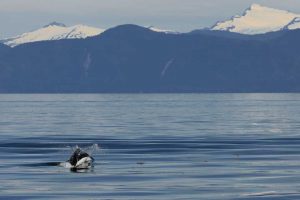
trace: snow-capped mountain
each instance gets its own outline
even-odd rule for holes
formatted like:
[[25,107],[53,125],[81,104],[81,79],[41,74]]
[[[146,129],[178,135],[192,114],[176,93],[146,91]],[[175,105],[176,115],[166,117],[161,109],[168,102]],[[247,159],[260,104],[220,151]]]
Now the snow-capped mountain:
[[299,29],[300,27],[300,17],[297,17],[293,19],[289,24],[284,27],[284,29],[293,30],[295,29]]
[[170,34],[176,34],[180,33],[175,31],[162,29],[152,26],[151,26],[147,27],[147,28],[155,32],[160,32]]
[[238,15],[233,17],[229,20],[216,23],[211,29],[214,30],[228,31],[233,32],[245,34],[259,34],[287,29],[295,29],[300,28],[300,14],[296,14],[291,12],[262,6],[258,4],[254,4],[249,8],[240,16]]
[[96,35],[100,34],[105,31],[102,29],[91,27],[84,25],[77,25],[69,27],[68,27],[61,23],[53,22],[37,30],[31,32],[25,33],[15,37],[4,39],[2,42],[7,45],[13,47],[21,44],[40,41],[68,39],[85,38]]

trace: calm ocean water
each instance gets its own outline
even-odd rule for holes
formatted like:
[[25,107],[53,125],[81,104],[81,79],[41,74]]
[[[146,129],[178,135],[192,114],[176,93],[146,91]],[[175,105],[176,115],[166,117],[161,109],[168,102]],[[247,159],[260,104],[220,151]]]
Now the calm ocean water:
[[[144,199],[151,200],[202,199],[207,200],[300,199],[300,94],[153,94],[45,95],[15,95],[1,94],[0,102],[0,199],[102,199],[123,200]],[[83,173],[74,173],[67,169],[53,165],[53,163],[67,160],[71,153],[70,147],[74,146],[89,147],[97,143],[101,148],[93,154],[96,161],[94,169]]]

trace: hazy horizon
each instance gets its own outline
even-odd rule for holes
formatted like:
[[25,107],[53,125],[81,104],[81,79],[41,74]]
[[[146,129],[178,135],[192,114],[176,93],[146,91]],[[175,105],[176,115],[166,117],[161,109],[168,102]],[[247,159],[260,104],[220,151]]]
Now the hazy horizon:
[[143,0],[113,0],[109,1],[99,0],[88,0],[84,1],[76,0],[54,0],[50,2],[46,1],[30,0],[2,0],[0,3],[0,23],[3,31],[0,34],[0,38],[4,38],[13,36],[39,28],[54,21],[60,22],[69,26],[77,24],[84,24],[105,29],[113,27],[122,24],[135,24],[143,26],[154,26],[159,28],[183,32],[187,32],[192,30],[211,26],[220,20],[229,19],[232,15],[240,14],[248,7],[252,4],[255,3],[274,8],[288,10],[296,13],[300,13],[300,1],[294,0],[242,0],[213,0],[209,1],[203,0],[187,0],[183,3],[179,0],[166,0],[162,1],[156,0],[149,1]]

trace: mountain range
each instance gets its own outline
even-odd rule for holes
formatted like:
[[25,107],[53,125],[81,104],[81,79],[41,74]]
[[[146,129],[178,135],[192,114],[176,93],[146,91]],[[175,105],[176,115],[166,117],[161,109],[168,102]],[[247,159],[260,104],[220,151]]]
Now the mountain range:
[[159,31],[144,27],[129,24],[115,27],[90,37],[75,39],[68,39],[50,40],[27,43],[10,47],[0,43],[0,93],[63,93],[124,92],[257,92],[300,92],[300,59],[299,55],[300,47],[300,30],[283,28],[263,34],[242,34],[237,32],[220,30],[203,29],[181,34],[167,31]]
[[[11,47],[14,47],[22,44],[34,42],[45,41],[59,40],[66,39],[85,39],[85,38],[94,36],[99,35],[105,31],[105,29],[102,29],[88,26],[84,25],[76,25],[68,27],[65,24],[56,22],[53,22],[47,25],[46,25],[39,29],[25,33],[22,34],[17,36],[0,40],[0,42]],[[179,33],[174,31],[168,30],[164,30],[157,28],[153,26],[148,27],[148,30],[149,29],[156,32],[163,32],[173,34],[177,34]]]
[[[253,35],[283,30],[292,30],[300,28],[300,14],[296,14],[291,12],[267,7],[258,4],[254,4],[245,10],[243,14],[232,17],[228,20],[218,22],[210,28],[206,28],[206,30],[214,30],[230,32]],[[40,41],[67,39],[82,39],[98,35],[104,32],[106,29],[97,28],[84,25],[76,25],[68,27],[62,23],[52,22],[42,28],[9,38],[3,39],[1,42],[9,46],[14,47],[21,44]],[[149,29],[156,32],[162,32],[172,34],[179,34],[179,32],[157,28],[150,25]]]

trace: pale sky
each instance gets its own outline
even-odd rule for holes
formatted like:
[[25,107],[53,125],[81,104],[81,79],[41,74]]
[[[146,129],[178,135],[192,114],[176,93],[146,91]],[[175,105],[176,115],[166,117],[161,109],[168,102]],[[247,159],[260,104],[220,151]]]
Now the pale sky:
[[0,23],[1,27],[0,38],[8,37],[39,28],[53,21],[64,23],[67,25],[84,24],[105,29],[113,27],[122,24],[135,24],[145,26],[154,26],[163,29],[185,32],[205,27],[211,27],[216,21],[228,19],[232,16],[238,14],[242,14],[244,10],[254,3],[275,8],[288,10],[300,14],[300,0],[0,0]]

